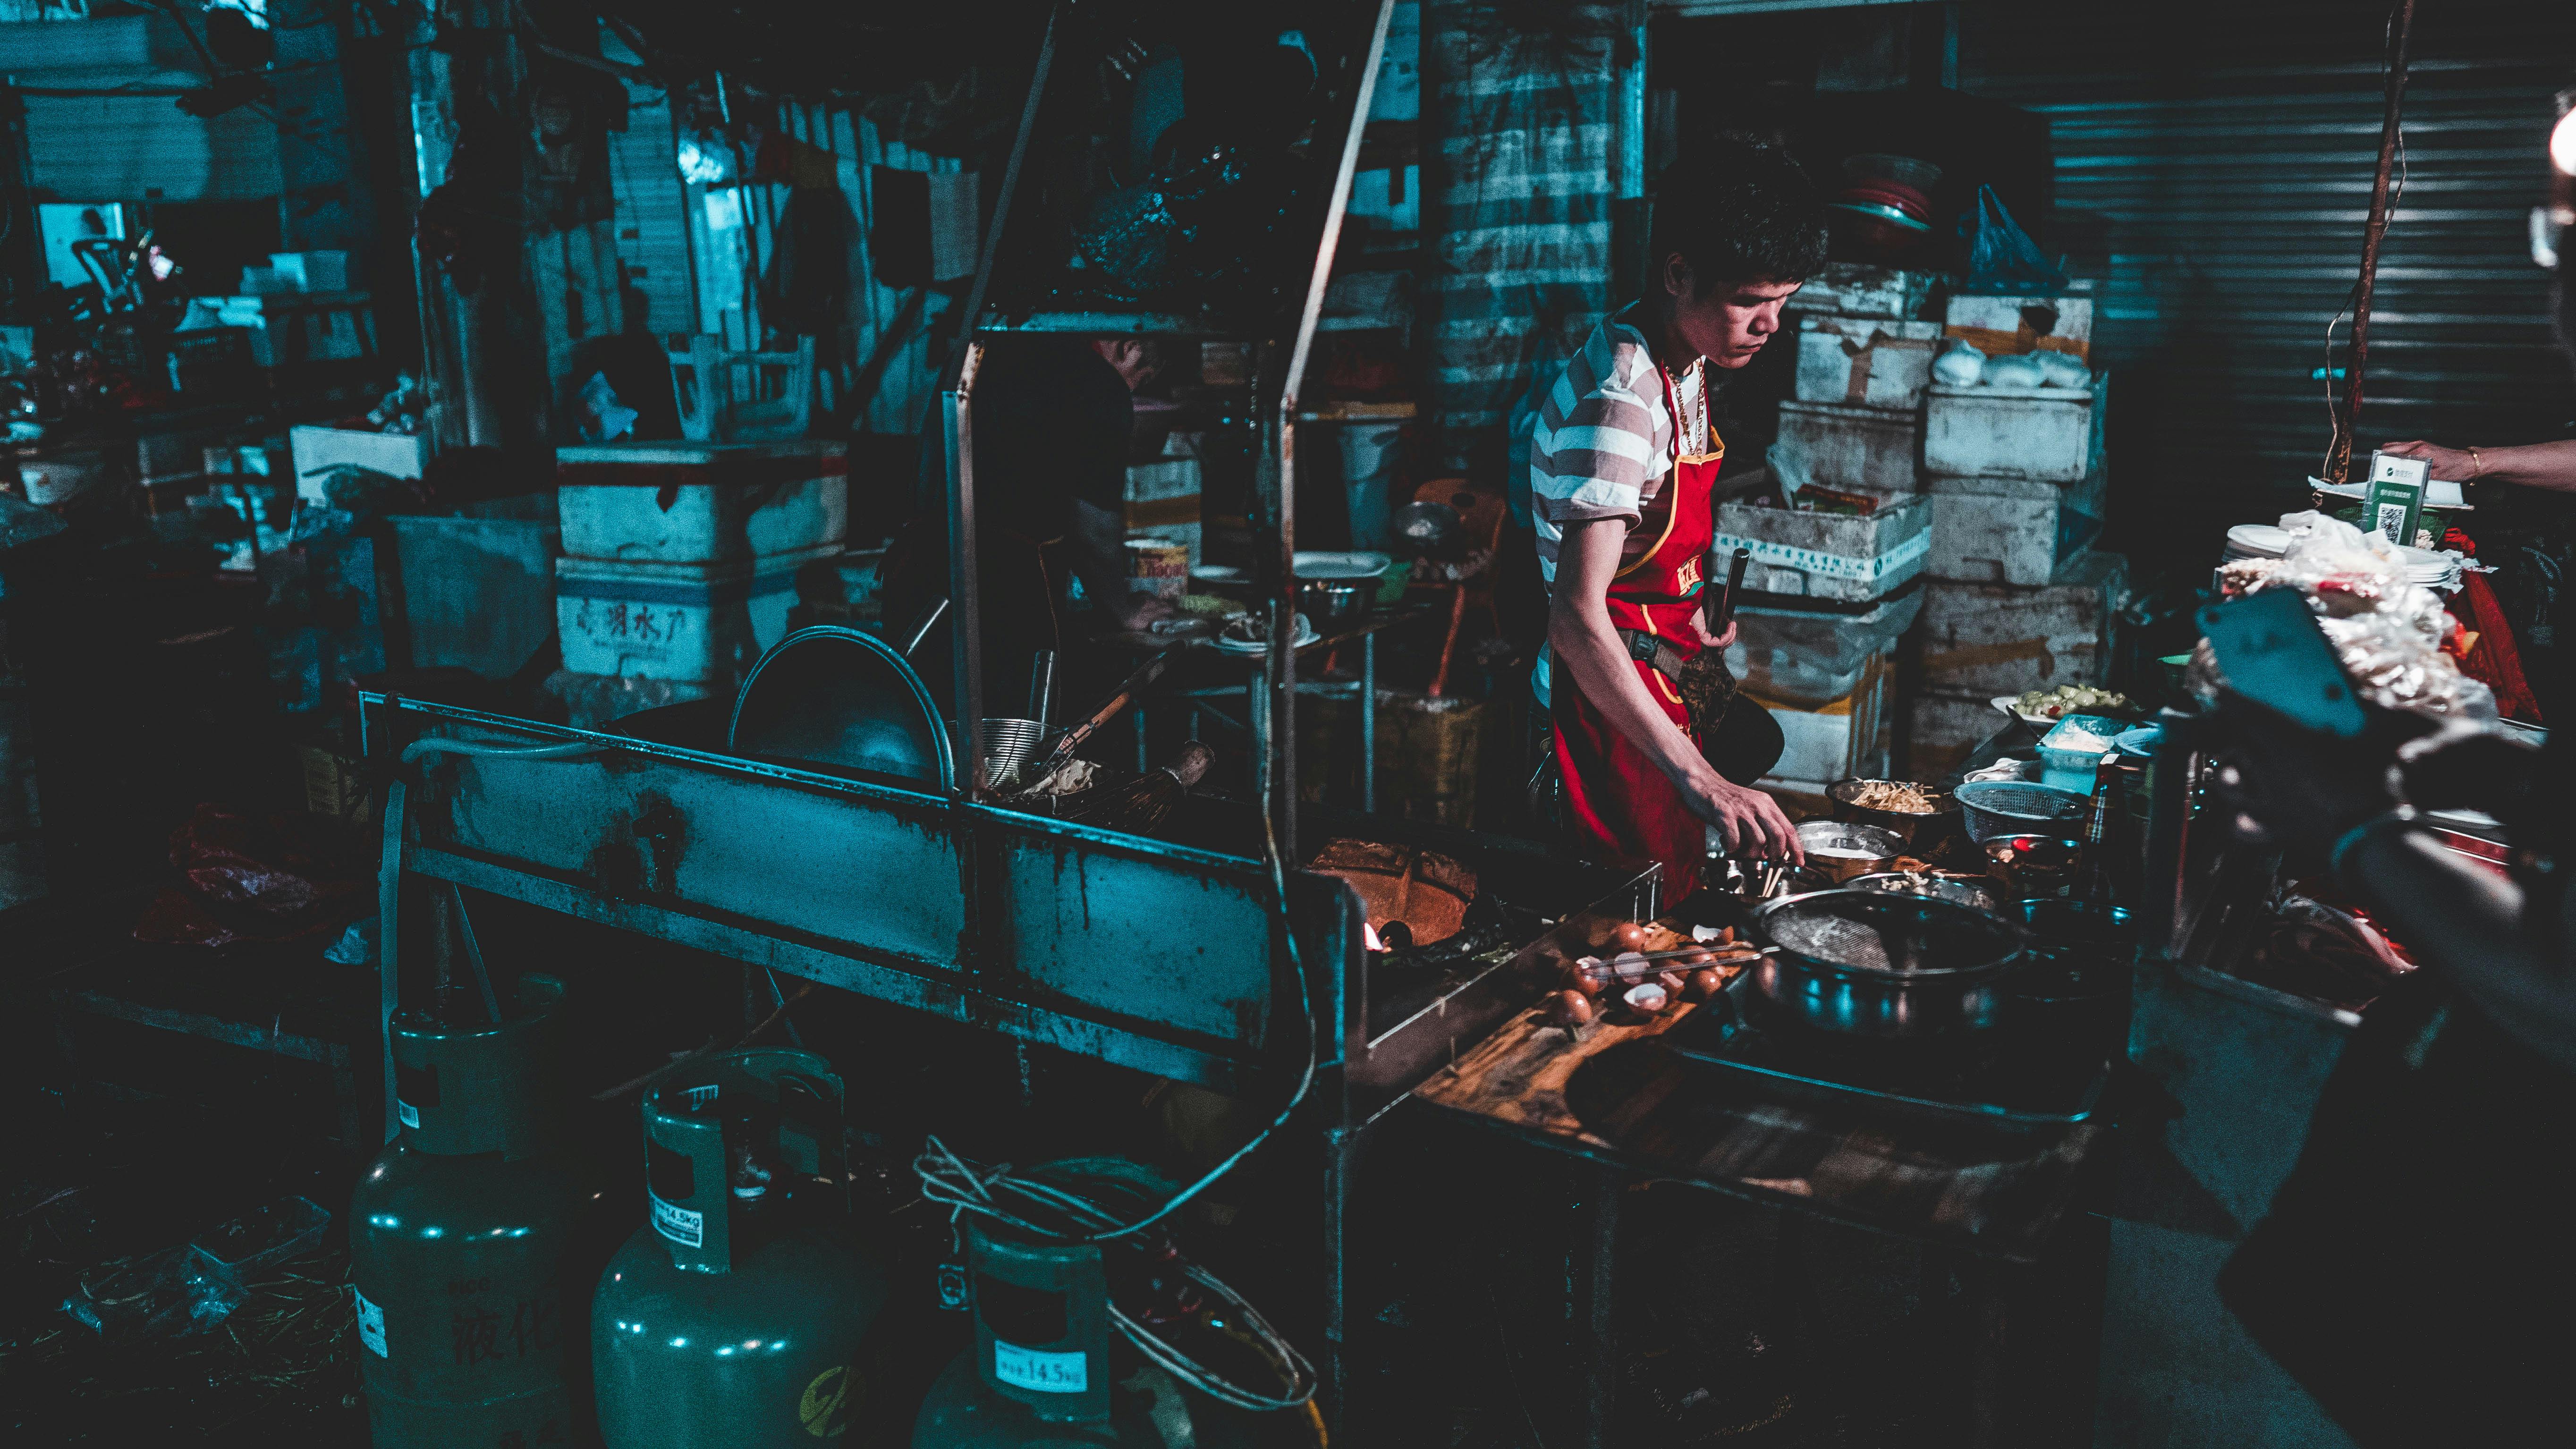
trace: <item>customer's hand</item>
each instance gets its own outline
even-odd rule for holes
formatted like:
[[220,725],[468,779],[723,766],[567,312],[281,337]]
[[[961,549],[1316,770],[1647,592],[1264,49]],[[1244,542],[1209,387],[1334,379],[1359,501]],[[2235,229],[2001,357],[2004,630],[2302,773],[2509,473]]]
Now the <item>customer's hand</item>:
[[2384,443],[2379,451],[2395,456],[2428,461],[2431,465],[2428,477],[2442,481],[2469,481],[2478,472],[2473,454],[2467,450],[2444,447],[2421,440]]
[[1795,828],[1775,800],[1763,790],[1733,784],[1709,768],[1682,784],[1682,792],[1693,811],[1719,831],[1726,856],[1738,859],[1784,860],[1794,865],[1804,865],[1803,852]]
[[2433,727],[2419,717],[2371,707],[2372,725],[2358,738],[2345,740],[2308,729],[2278,712],[2230,692],[2223,697],[2218,716],[2222,742],[2217,753],[2216,791],[2230,806],[2283,845],[2322,851],[2329,848],[2351,828],[2401,803],[2395,768],[2399,746]]

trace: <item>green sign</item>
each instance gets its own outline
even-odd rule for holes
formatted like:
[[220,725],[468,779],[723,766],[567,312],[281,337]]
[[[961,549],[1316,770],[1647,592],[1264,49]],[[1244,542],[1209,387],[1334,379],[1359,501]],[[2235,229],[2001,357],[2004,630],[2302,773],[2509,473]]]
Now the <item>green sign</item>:
[[2426,460],[2397,457],[2384,453],[2374,453],[2366,498],[2364,528],[2381,534],[2400,547],[2415,547],[2422,522],[2423,505],[2429,482],[2429,464]]

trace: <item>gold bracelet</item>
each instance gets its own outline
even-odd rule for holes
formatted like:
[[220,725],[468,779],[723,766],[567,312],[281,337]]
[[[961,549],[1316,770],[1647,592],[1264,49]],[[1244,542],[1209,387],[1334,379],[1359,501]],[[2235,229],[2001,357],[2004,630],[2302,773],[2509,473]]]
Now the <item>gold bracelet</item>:
[[2483,473],[2482,457],[2478,448],[2472,446],[2467,449],[2472,457],[2473,469],[2472,473],[2467,481],[2473,481]]

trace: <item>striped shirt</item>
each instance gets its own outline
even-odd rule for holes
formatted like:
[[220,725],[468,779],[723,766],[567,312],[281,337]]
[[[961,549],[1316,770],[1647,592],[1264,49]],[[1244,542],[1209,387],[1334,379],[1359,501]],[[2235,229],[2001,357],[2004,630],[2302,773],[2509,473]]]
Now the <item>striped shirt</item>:
[[[1670,476],[1676,423],[1665,393],[1663,378],[1644,333],[1626,321],[1624,312],[1604,319],[1566,366],[1540,408],[1531,437],[1529,460],[1533,519],[1542,578],[1552,587],[1565,524],[1594,519],[1624,518],[1631,527],[1622,557],[1632,559],[1652,545],[1653,533],[1638,526]],[[1699,415],[1703,368],[1697,361],[1674,382],[1684,416]]]

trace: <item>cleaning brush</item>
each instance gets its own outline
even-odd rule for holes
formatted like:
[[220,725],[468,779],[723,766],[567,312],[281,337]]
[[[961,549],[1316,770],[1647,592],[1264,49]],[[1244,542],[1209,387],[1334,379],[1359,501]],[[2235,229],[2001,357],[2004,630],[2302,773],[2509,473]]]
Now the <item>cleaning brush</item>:
[[1143,833],[1164,822],[1175,812],[1186,793],[1202,779],[1215,758],[1209,745],[1195,740],[1185,743],[1167,762],[1124,785],[1108,790],[1072,813],[1071,818],[1103,828]]

